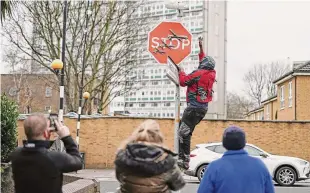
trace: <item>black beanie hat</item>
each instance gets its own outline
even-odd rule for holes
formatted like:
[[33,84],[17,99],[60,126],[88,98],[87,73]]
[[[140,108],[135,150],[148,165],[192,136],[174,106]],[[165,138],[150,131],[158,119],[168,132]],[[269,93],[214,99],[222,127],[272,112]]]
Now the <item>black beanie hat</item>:
[[236,126],[231,126],[224,130],[223,138],[222,142],[224,147],[228,150],[239,150],[244,148],[246,143],[245,134],[245,132],[240,128]]

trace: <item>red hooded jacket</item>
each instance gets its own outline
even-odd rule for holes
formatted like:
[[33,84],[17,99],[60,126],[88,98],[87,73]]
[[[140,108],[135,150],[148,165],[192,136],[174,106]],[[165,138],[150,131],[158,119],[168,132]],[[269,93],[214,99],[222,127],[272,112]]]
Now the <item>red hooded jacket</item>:
[[[200,69],[200,68],[187,75],[184,71],[180,71],[179,74],[179,78],[180,86],[185,87],[187,86],[187,91],[186,96],[187,102],[195,101],[196,102],[203,103],[207,103],[213,100],[212,99],[213,90],[212,90],[216,75],[216,71],[214,70]],[[201,50],[199,54],[199,61],[201,62],[202,60],[205,56],[205,54],[201,48]]]

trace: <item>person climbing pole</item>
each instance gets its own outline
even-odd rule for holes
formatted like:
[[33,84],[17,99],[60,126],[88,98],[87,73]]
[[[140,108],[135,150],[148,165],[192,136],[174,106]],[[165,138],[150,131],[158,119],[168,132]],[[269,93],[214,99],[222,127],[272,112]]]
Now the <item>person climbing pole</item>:
[[199,38],[199,45],[200,49],[199,58],[199,64],[198,69],[187,75],[181,67],[179,73],[179,78],[180,86],[187,87],[186,98],[187,102],[187,106],[183,114],[179,127],[178,131],[179,147],[178,166],[182,169],[186,170],[189,168],[190,154],[190,147],[192,134],[196,126],[205,116],[208,110],[208,105],[212,100],[213,89],[213,84],[215,80],[216,75],[215,66],[215,60],[210,56],[206,56],[203,50],[202,39],[203,38]]

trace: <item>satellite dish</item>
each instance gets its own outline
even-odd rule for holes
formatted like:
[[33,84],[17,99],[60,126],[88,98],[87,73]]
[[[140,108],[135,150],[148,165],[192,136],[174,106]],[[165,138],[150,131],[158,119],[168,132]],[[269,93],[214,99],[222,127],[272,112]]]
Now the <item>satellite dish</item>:
[[189,6],[184,3],[177,1],[178,2],[174,1],[168,1],[165,5],[167,9],[171,9],[182,10],[189,10]]
[[16,96],[17,94],[18,89],[15,87],[11,87],[9,91],[9,95],[12,96]]

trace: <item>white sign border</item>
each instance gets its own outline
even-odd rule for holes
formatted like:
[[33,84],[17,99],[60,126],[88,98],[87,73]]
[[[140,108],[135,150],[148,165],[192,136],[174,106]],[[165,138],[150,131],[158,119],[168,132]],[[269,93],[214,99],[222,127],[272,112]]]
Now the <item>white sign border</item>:
[[[150,47],[149,43],[150,33],[162,23],[166,22],[170,22],[179,23],[188,31],[191,37],[191,40],[190,53],[184,58],[183,59],[179,64],[176,65],[179,65],[180,64],[191,55],[192,51],[192,47],[193,37],[192,33],[184,26],[182,22],[170,20],[160,21],[157,25],[156,24],[154,28],[153,26],[153,29],[148,32],[147,45],[147,50],[148,54],[150,54],[155,60],[158,64],[163,65],[168,63],[160,63],[156,58],[149,50],[149,45]],[[168,56],[167,57],[168,59]]]

